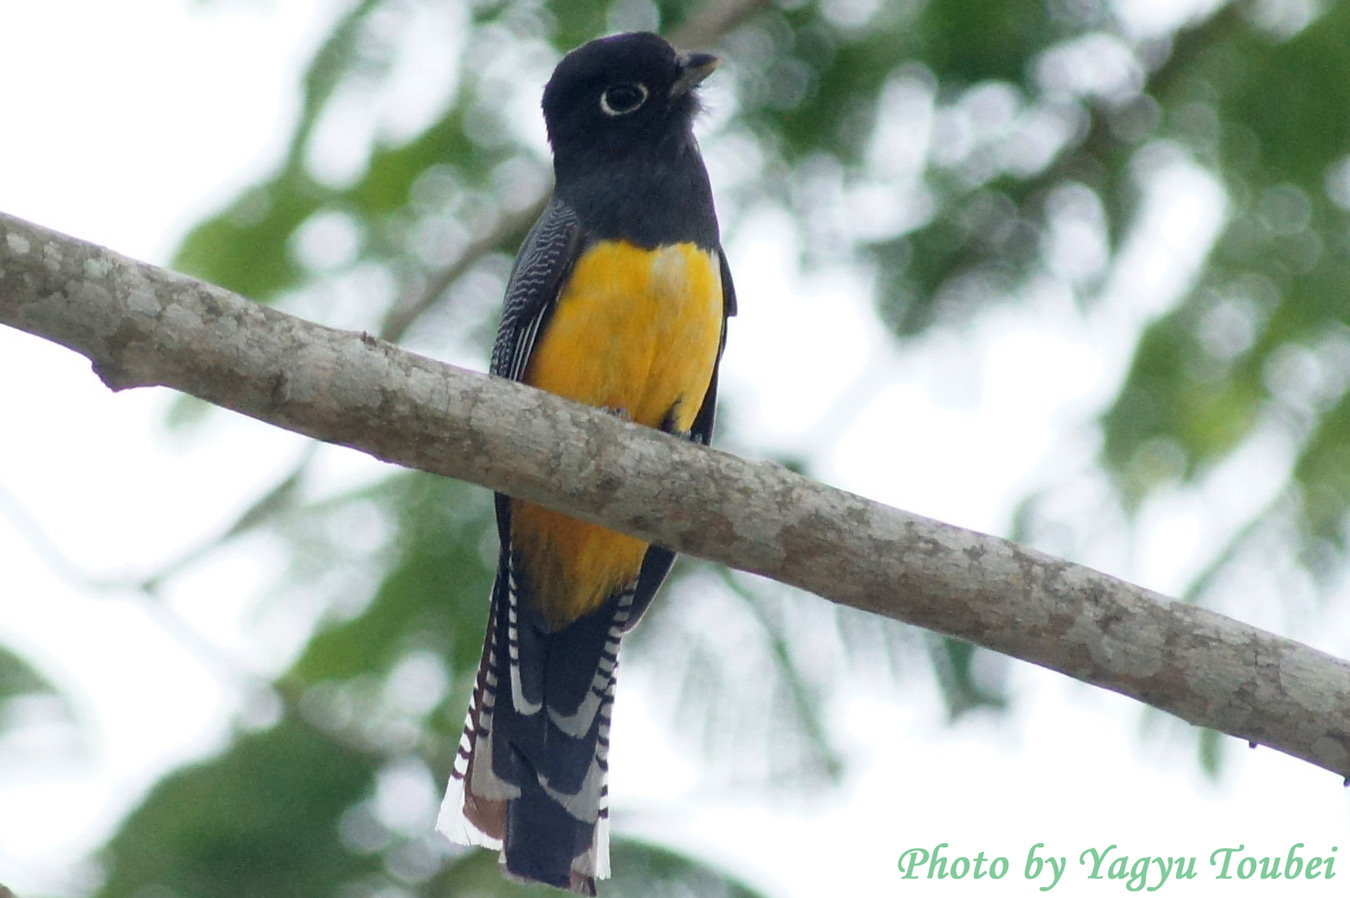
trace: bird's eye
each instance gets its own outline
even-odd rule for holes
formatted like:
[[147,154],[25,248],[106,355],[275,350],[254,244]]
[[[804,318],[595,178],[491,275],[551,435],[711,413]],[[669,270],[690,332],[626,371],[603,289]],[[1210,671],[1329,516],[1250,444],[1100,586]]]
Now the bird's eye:
[[602,93],[600,100],[600,105],[603,112],[612,117],[624,115],[635,111],[647,100],[648,92],[646,87],[639,83],[625,83],[609,88]]

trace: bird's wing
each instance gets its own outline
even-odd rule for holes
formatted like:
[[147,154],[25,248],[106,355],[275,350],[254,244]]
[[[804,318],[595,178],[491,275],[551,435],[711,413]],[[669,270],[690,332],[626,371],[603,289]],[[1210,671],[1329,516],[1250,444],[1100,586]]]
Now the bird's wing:
[[517,381],[522,379],[535,344],[584,245],[584,233],[574,211],[565,203],[555,197],[529,232],[516,260],[508,283],[502,319],[491,356],[490,373]]

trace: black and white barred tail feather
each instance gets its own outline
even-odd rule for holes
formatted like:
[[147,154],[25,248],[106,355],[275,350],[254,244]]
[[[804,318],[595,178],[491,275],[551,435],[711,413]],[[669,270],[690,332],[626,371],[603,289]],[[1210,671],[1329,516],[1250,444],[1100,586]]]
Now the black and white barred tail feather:
[[505,558],[494,589],[487,636],[467,718],[437,828],[454,841],[500,849],[504,873],[522,880],[543,882],[585,895],[595,895],[595,880],[609,875],[607,774],[610,726],[621,637],[633,620],[634,592],[631,587],[616,593],[600,611],[552,634],[523,606],[521,578],[513,558]]

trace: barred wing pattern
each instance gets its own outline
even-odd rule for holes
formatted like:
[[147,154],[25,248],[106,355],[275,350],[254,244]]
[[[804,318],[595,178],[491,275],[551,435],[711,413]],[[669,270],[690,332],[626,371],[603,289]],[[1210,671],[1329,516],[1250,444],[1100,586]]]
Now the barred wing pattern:
[[584,236],[575,212],[561,200],[554,198],[531,229],[518,255],[509,280],[502,319],[492,352],[489,373],[517,381],[521,380],[543,322],[547,319],[582,248]]

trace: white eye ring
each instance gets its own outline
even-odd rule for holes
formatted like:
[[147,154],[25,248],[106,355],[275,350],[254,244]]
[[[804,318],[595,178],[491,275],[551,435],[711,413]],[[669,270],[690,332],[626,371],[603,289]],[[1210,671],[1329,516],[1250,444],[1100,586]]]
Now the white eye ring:
[[[649,94],[647,87],[640,83],[625,83],[605,90],[600,96],[600,105],[603,112],[607,115],[613,117],[621,116],[634,112],[644,104]],[[617,88],[634,88],[639,94],[637,101],[625,106],[616,107],[610,103],[610,92]]]

